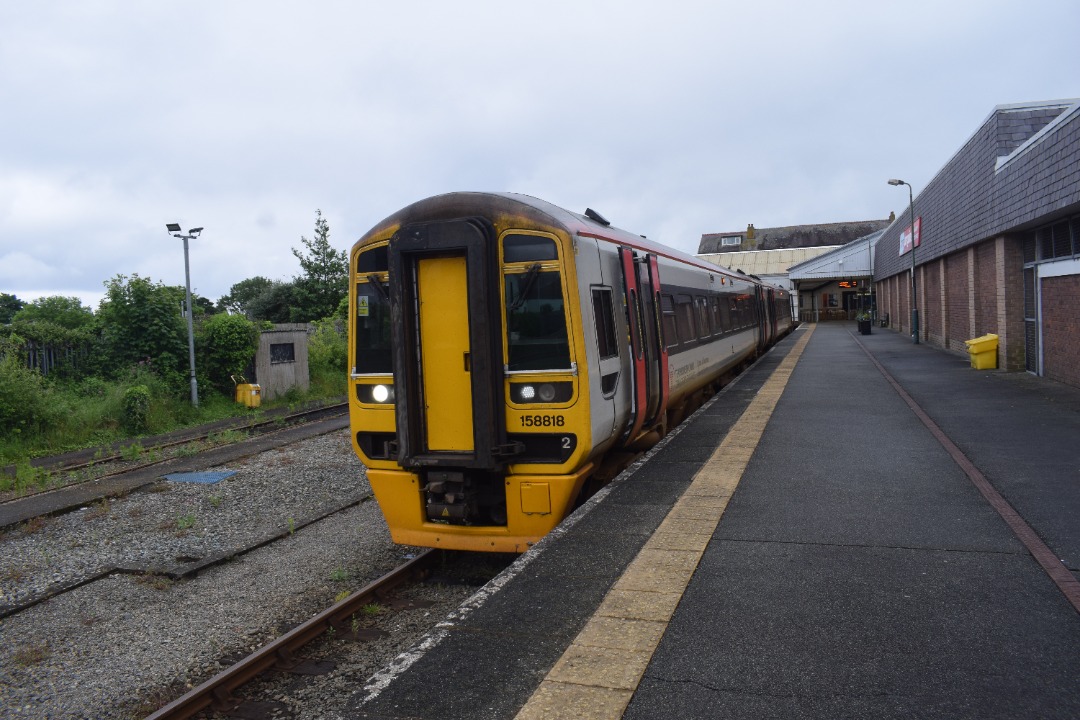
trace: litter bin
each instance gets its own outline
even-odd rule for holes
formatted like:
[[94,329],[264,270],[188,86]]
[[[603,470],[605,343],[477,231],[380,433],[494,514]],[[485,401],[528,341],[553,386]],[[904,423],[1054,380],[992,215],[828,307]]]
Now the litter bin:
[[969,351],[972,368],[981,370],[997,368],[997,362],[998,334],[988,334],[980,337],[965,341]]

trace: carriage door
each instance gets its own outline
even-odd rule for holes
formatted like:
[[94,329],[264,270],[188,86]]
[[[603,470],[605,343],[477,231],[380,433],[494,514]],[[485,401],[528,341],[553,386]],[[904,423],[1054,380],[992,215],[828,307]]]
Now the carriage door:
[[662,307],[660,297],[660,285],[657,258],[655,254],[648,254],[638,260],[638,271],[643,323],[643,341],[645,346],[648,396],[646,424],[650,425],[662,417],[667,408],[668,386],[668,353],[662,334]]
[[624,275],[624,287],[630,331],[630,343],[633,371],[633,406],[632,421],[624,438],[628,442],[635,439],[642,427],[655,422],[666,409],[667,395],[667,355],[660,328],[659,278],[655,255],[648,255],[639,259],[630,248],[621,247],[619,251]]
[[468,288],[465,255],[421,259],[417,260],[417,279],[421,366],[421,391],[423,398],[427,445],[429,451],[470,451],[474,450],[470,365]]
[[503,405],[501,376],[495,369],[500,368],[501,342],[493,332],[500,328],[497,298],[492,296],[494,229],[483,219],[465,218],[404,226],[393,238],[389,247],[391,334],[394,349],[393,366],[396,391],[395,416],[398,432],[397,461],[407,468],[433,467],[495,470],[505,464],[499,453],[506,444],[505,414],[496,410]]

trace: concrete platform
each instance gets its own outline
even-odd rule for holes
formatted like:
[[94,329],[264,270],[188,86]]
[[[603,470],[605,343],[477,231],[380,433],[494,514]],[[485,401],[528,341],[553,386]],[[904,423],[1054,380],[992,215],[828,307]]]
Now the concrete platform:
[[702,718],[1080,717],[1080,613],[1019,537],[888,379],[887,374],[929,418],[1070,572],[1059,573],[1075,584],[1080,550],[1080,391],[1024,375],[971,370],[968,361],[882,329],[860,337],[852,324],[821,324],[797,330],[692,419],[636,469],[582,509],[410,653],[356,692],[351,718],[659,717]]

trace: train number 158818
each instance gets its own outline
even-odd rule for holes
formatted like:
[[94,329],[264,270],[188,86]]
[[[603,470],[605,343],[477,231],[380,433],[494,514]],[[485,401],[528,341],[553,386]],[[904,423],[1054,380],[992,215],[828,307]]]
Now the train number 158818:
[[566,424],[564,416],[558,415],[521,415],[521,423],[523,427],[562,427]]

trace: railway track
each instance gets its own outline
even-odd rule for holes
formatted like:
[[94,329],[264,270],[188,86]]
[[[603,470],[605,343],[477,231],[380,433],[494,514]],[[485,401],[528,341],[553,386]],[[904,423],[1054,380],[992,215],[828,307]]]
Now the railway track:
[[[115,442],[107,446],[83,449],[57,455],[34,458],[29,461],[31,467],[47,473],[73,473],[87,469],[107,467],[112,464],[128,460],[134,449],[140,457],[208,442],[232,432],[245,432],[249,438],[285,428],[347,414],[348,404],[341,402],[293,411],[286,408],[254,417],[229,418],[213,423],[179,430],[161,435]],[[120,472],[128,472],[162,463],[171,458],[164,458],[127,465]],[[13,464],[0,468],[0,472],[14,476],[16,469]],[[48,492],[49,489],[25,492],[22,497]],[[96,480],[115,474],[107,472],[96,476]]]
[[411,560],[374,581],[236,663],[150,715],[146,720],[179,720],[192,717],[205,710],[246,717],[257,717],[281,711],[281,704],[273,701],[246,700],[236,694],[242,687],[263,674],[274,671],[285,671],[300,674],[318,674],[332,667],[332,661],[303,658],[299,653],[309,643],[329,632],[341,637],[364,640],[364,630],[356,627],[352,619],[373,603],[387,601],[401,586],[423,580],[444,558],[444,551],[427,549]]
[[[100,467],[106,460],[100,456],[101,450],[90,449],[36,460],[38,466],[68,473],[70,480],[61,485],[0,500],[0,529],[38,517],[66,512],[109,497],[121,496],[155,482],[167,472],[187,472],[217,463],[231,462],[241,457],[343,427],[347,424],[347,402],[284,413],[253,422],[233,419],[142,440],[148,444],[140,446],[145,453],[166,448],[174,449],[169,456],[130,464],[90,476],[75,477],[79,468]],[[242,439],[210,445],[204,441],[226,430],[244,430],[247,434]],[[193,448],[193,452],[181,452],[183,446]]]

